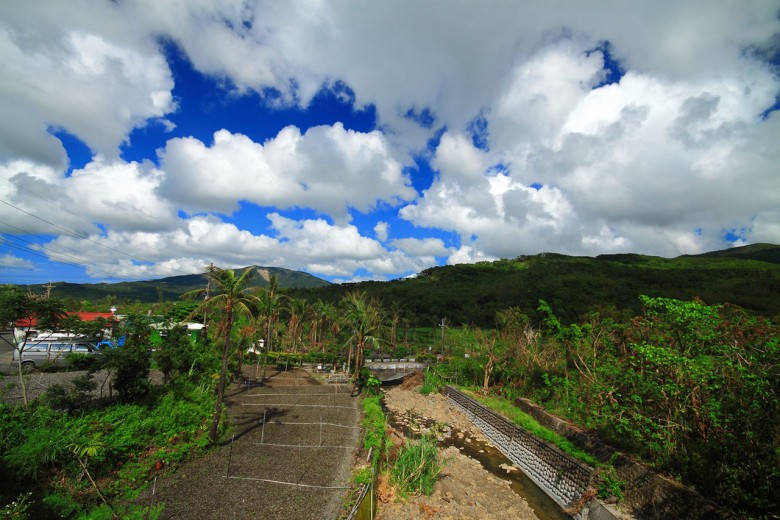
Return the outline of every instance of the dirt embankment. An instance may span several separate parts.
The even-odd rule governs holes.
[[[380,484],[380,502],[377,518],[386,520],[471,519],[537,520],[537,517],[525,501],[511,489],[509,483],[494,476],[484,469],[480,463],[462,454],[457,448],[451,446],[439,452],[445,464],[439,480],[435,485],[431,496],[415,496],[402,500],[398,499],[384,482]],[[483,436],[464,414],[449,404],[447,398],[438,394],[424,395],[408,387],[395,387],[385,392],[385,403],[388,409],[399,415],[415,415],[434,420],[438,423],[434,429],[444,436],[451,434],[451,427],[460,430],[459,434],[478,439],[485,440]],[[395,443],[403,443],[403,437],[400,432],[392,431],[391,437]]]

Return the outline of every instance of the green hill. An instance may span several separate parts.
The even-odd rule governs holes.
[[[392,281],[334,285],[311,290],[293,290],[295,296],[336,301],[347,291],[359,290],[379,299],[387,306],[394,301],[402,304],[413,325],[430,326],[440,322],[443,316],[452,324],[495,325],[495,312],[516,305],[533,317],[539,299],[545,299],[565,322],[580,321],[580,317],[594,310],[635,314],[640,311],[639,294],[685,299],[697,297],[710,304],[733,303],[758,314],[773,316],[780,314],[780,247],[767,244],[749,246],[699,255],[687,255],[672,259],[636,254],[618,254],[593,257],[577,257],[548,253],[505,260],[429,268],[413,278]]]
[[[750,245],[732,248],[725,250],[706,253],[698,255],[688,255],[679,258],[689,257],[710,258],[729,258],[761,261],[771,263],[780,264],[780,246],[764,243],[759,243]]]
[[[206,287],[206,277],[202,274],[191,274],[144,281],[88,284],[75,284],[63,282],[52,283],[52,293],[60,298],[74,298],[80,300],[101,300],[110,295],[123,299],[148,303],[153,302],[178,300],[182,293]],[[280,287],[284,289],[295,288],[312,288],[330,285],[329,282],[304,272],[275,267],[264,267],[254,266],[257,271],[249,285],[253,287],[267,287],[269,277],[275,274],[278,278]],[[39,285],[29,286],[34,293],[43,293],[43,286]],[[246,268],[236,269],[237,274],[243,272]]]

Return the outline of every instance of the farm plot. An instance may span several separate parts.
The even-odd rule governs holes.
[[[303,370],[292,370],[288,372],[273,372],[263,385],[243,385],[233,389],[226,401],[234,433],[224,446],[201,459],[188,464],[166,482],[159,482],[154,502],[163,501],[166,506],[160,518],[287,518],[306,519],[335,518],[350,484],[350,469],[360,438],[358,399],[350,396],[351,386],[319,384]]]

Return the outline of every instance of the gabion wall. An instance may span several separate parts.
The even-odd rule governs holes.
[[[454,388],[447,386],[442,391],[452,403],[464,411],[472,421],[505,456],[518,466],[557,503],[565,508],[575,503],[590,485],[594,469],[580,462],[551,444],[534,436],[472,398]]]

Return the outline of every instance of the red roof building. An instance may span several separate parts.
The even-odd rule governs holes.
[[[70,316],[75,315],[79,317],[83,321],[94,321],[99,318],[104,318],[108,320],[115,318],[114,314],[110,312],[66,312],[66,315]],[[15,326],[27,328],[28,327],[35,328],[37,325],[37,320],[33,318],[29,320],[25,318],[16,321]]]

